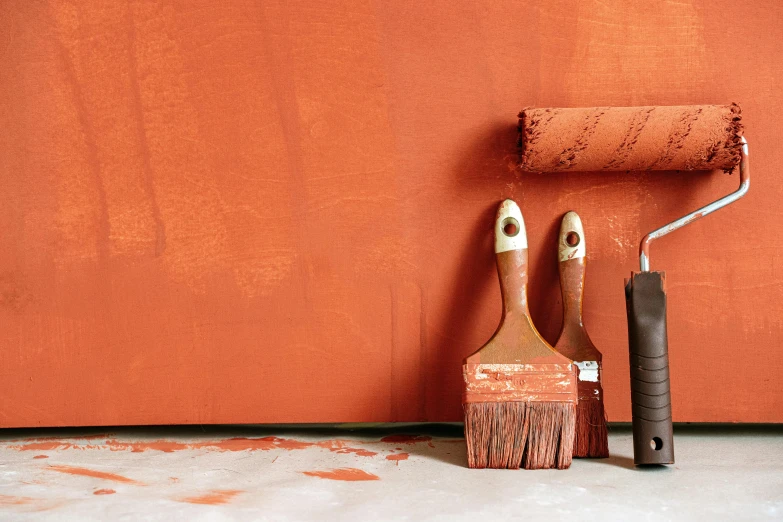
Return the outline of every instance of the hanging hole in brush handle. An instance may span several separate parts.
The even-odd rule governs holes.
[[[502,221],[503,233],[508,237],[515,237],[519,233],[520,229],[519,222],[515,218],[511,217],[507,217]]]
[[[628,324],[632,409],[634,460],[635,465],[674,464],[673,430],[669,375],[666,309],[665,276],[664,272],[641,272],[632,275],[626,286],[626,297]]]
[[[495,250],[496,254],[509,251],[527,249],[527,239],[524,220],[518,206],[513,200],[507,199],[500,204],[496,217],[495,226]]]
[[[585,258],[586,252],[586,246],[583,239],[584,231],[581,219],[575,211],[569,211],[562,217],[558,249],[558,259],[560,263],[575,259],[580,259]]]

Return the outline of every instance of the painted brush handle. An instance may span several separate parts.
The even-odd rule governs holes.
[[[561,335],[567,335],[575,341],[585,341],[589,344],[584,326],[582,314],[586,266],[584,232],[581,220],[576,212],[570,211],[564,217],[562,221],[558,245],[559,273],[563,304],[563,326]]]
[[[658,464],[674,464],[672,416],[669,377],[666,311],[665,274],[660,272],[633,273],[626,286],[632,404],[634,459],[635,465]]]
[[[475,385],[473,389],[467,388],[468,398],[463,397],[463,401],[476,400],[469,397],[475,397],[478,392],[481,401],[486,402],[487,389],[491,390],[489,393],[500,394],[503,400],[520,400],[520,392],[525,400],[567,402],[576,404],[576,374],[571,360],[557,352],[546,342],[535,327],[528,311],[527,297],[528,267],[528,253],[525,225],[520,209],[513,200],[506,200],[499,205],[495,221],[495,250],[503,307],[500,325],[493,336],[483,347],[466,358],[466,382],[469,386]],[[476,371],[489,370],[481,365],[500,365],[507,369],[503,371],[517,381],[508,382],[508,378],[496,377],[489,379],[484,376],[477,378],[474,377]],[[530,369],[508,368],[508,365],[530,365]],[[530,378],[519,378],[512,376],[520,374],[530,374]],[[509,395],[518,397],[514,399],[508,399]],[[491,373],[498,374],[497,367]]]
[[[571,210],[562,218],[558,247],[559,271],[563,305],[563,325],[555,348],[561,353],[574,361],[579,370],[580,381],[599,382],[601,362],[602,357],[591,341],[584,325],[583,316],[583,303],[586,268],[586,249],[583,226],[579,215]],[[594,398],[600,398],[599,394]]]
[[[518,205],[513,201],[507,198],[499,207],[495,224],[495,248],[497,264],[504,309],[504,317],[508,315],[521,315],[528,316],[527,288],[528,276],[528,247],[524,220]]]

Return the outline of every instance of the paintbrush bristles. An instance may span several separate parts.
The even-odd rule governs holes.
[[[465,424],[468,464],[470,468],[547,469],[553,468],[564,469],[569,467],[572,459],[576,416],[576,406],[571,402],[518,402],[476,402],[464,404]]]
[[[574,457],[604,458],[609,457],[607,425],[603,401],[596,398],[584,399],[580,396],[577,407],[576,431],[574,445]]]

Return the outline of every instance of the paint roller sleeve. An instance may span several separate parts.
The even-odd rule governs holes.
[[[742,131],[741,112],[737,104],[725,105],[618,107],[523,109],[519,115],[520,169],[527,171],[549,172],[571,170],[585,171],[668,170],[705,170],[722,169],[729,172],[739,163]]]

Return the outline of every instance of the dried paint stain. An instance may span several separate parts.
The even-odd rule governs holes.
[[[35,499],[28,497],[21,497],[5,495],[0,495],[0,506],[4,506],[21,505],[29,504],[35,501]]]
[[[379,480],[378,476],[364,471],[360,469],[352,468],[340,468],[326,471],[309,471],[303,472],[304,475],[325,479],[343,481],[368,481]]]
[[[98,471],[85,468],[62,465],[55,465],[53,466],[48,466],[46,469],[72,475],[83,476],[95,478],[128,484],[143,485],[143,483],[137,481],[123,476],[111,473]]]
[[[408,453],[400,453],[398,454],[393,454],[386,456],[386,460],[395,461],[397,465],[399,465],[399,461],[406,460],[410,457]]]
[[[278,449],[287,450],[301,450],[311,448],[321,448],[335,453],[350,454],[365,457],[376,456],[377,452],[349,446],[357,441],[333,440],[314,442],[308,442],[271,436],[259,438],[234,438],[217,441],[194,442],[188,443],[162,440],[146,442],[124,442],[116,440],[106,440],[104,444],[77,444],[72,441],[63,439],[57,440],[41,439],[8,446],[8,448],[23,451],[46,451],[71,449],[78,450],[103,450],[141,452],[150,451],[174,452],[184,450],[251,451],[266,451]]]
[[[345,448],[337,450],[329,450],[341,454],[355,454],[358,456],[369,457],[377,455],[377,452],[367,450],[352,448]]]
[[[244,491],[240,490],[213,490],[205,494],[189,497],[179,498],[178,501],[195,504],[218,505],[226,504],[230,502],[238,495]]]

